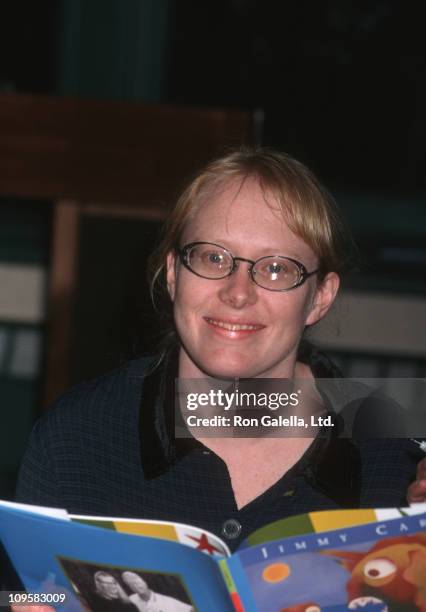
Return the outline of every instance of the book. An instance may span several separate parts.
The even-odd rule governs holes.
[[[315,512],[282,520],[262,528],[250,536],[238,551],[231,555],[225,543],[216,536],[193,526],[165,522],[70,515],[63,510],[0,502],[0,540],[23,586],[18,591],[2,592],[2,604],[35,603],[48,605],[54,610],[66,612],[119,612],[123,611],[228,612],[296,612],[320,610],[348,610],[358,608],[384,610],[426,610],[426,505],[420,504],[404,509],[340,510]]]

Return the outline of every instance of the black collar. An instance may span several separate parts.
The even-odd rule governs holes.
[[[202,444],[193,438],[175,439],[175,407],[174,384],[178,374],[178,348],[169,351],[161,365],[146,375],[143,385],[139,414],[141,461],[144,474],[147,479],[156,478],[164,473],[177,461],[195,448],[203,448]],[[302,474],[314,488],[318,489],[342,507],[359,507],[361,483],[361,467],[360,454],[356,445],[349,438],[340,438],[334,432],[327,438],[317,438],[302,458],[287,475]],[[342,377],[341,373],[328,357],[305,342],[300,346],[299,359],[310,366],[315,378]]]

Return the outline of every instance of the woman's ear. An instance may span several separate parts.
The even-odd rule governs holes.
[[[167,256],[166,264],[167,268],[166,272],[167,286],[168,292],[172,301],[174,301],[176,289],[176,257],[174,252],[170,251]]]
[[[329,272],[325,277],[321,283],[317,286],[312,305],[306,321],[306,325],[313,325],[322,319],[326,314],[332,305],[336,297],[340,284],[340,279],[336,272]]]

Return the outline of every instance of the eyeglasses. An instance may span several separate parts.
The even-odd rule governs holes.
[[[318,272],[319,268],[308,272],[303,264],[291,258],[278,255],[261,257],[255,261],[240,257],[234,257],[230,251],[217,244],[205,242],[192,242],[177,250],[181,261],[185,267],[196,275],[208,279],[217,280],[225,278],[234,273],[238,267],[237,261],[243,261],[250,264],[248,270],[250,277],[258,286],[271,291],[288,291],[299,287],[311,276]]]

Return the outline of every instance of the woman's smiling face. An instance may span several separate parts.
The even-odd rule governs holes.
[[[200,278],[182,265],[175,253],[169,253],[167,265],[167,280],[169,292],[174,304],[174,320],[181,344],[179,376],[187,378],[210,376],[221,378],[250,377],[291,377],[294,373],[298,345],[305,327],[318,321],[331,305],[338,288],[338,276],[333,273],[328,274],[320,286],[315,274],[302,285],[287,292],[270,291],[255,284],[248,273],[249,263],[238,261],[238,268],[231,276],[218,280]],[[267,201],[256,179],[248,178],[241,185],[241,180],[232,182],[205,202],[186,225],[180,246],[199,241],[214,243],[228,249],[234,256],[254,260],[269,255],[282,255],[298,260],[310,272],[318,267],[318,258],[311,248],[289,229],[278,203],[270,196]]]

